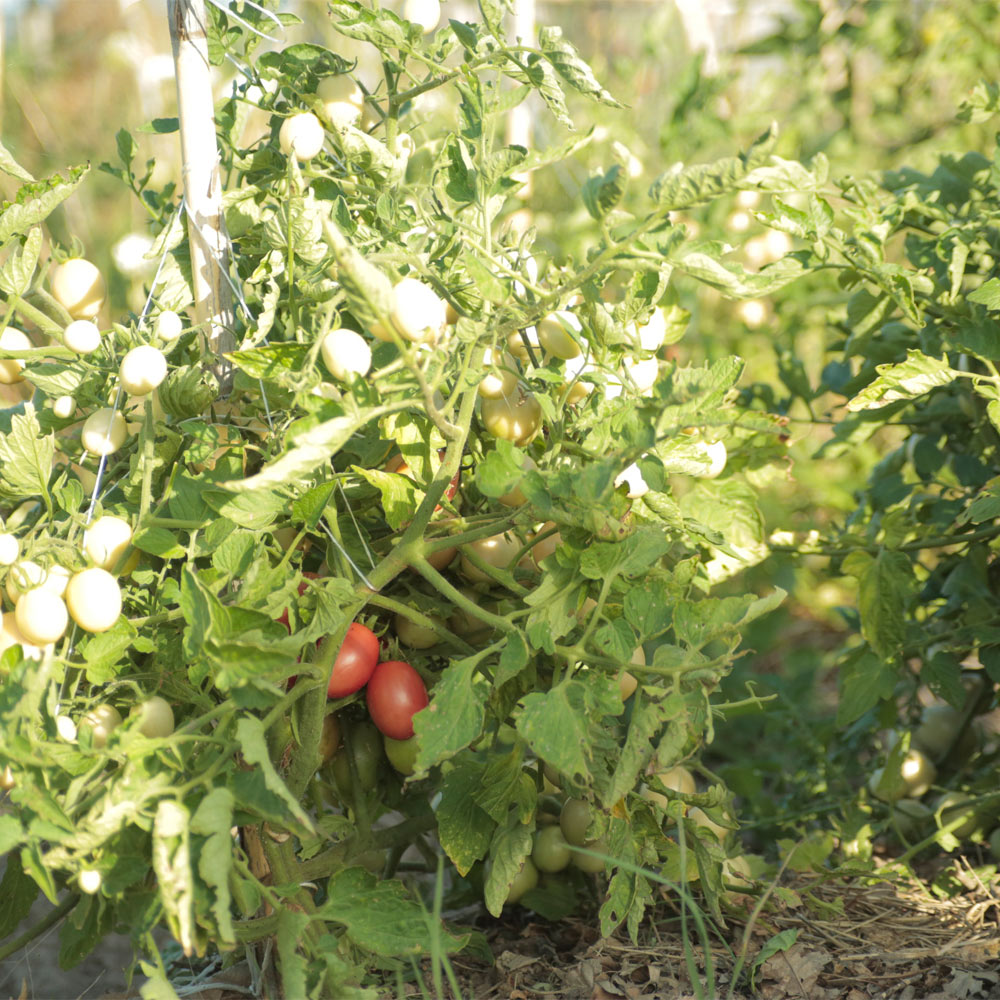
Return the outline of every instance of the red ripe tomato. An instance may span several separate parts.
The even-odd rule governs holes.
[[[417,712],[426,707],[429,701],[425,685],[419,674],[407,663],[400,661],[386,661],[377,665],[369,680],[366,694],[369,713],[376,727],[385,735],[397,740],[409,740],[414,734],[412,719]]]
[[[344,642],[337,655],[328,685],[328,698],[341,698],[356,692],[369,681],[378,661],[379,653],[379,642],[377,637],[368,627],[354,621],[349,627]]]

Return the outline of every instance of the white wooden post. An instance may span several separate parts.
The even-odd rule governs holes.
[[[188,218],[188,229],[195,300],[195,320],[202,328],[210,364],[220,381],[224,396],[232,388],[232,366],[221,357],[235,348],[231,289],[228,280],[229,242],[222,223],[222,194],[213,100],[211,69],[208,57],[204,0],[168,0],[167,8],[176,76],[184,194]]]
[[[532,142],[534,113],[532,97],[531,96],[509,111],[507,121],[506,138],[509,145],[519,145],[531,150]],[[512,41],[531,45],[534,41],[536,13],[535,0],[514,0],[512,21],[510,35]],[[524,183],[517,193],[523,200],[531,196],[532,185],[532,175],[526,173],[523,177]]]

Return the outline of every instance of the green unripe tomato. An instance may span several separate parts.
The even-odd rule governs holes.
[[[324,717],[319,746],[322,763],[328,763],[334,756],[341,744],[341,733],[339,723],[335,714],[331,714]]]
[[[908,840],[917,840],[928,826],[933,813],[931,809],[923,803],[915,799],[905,798],[895,803],[892,809],[892,819],[901,836]]]
[[[519,901],[524,894],[538,885],[539,877],[539,872],[530,858],[525,858],[521,868],[511,884],[508,894],[505,900],[505,904],[513,904]]]
[[[565,839],[570,845],[581,846],[586,842],[586,833],[591,821],[591,806],[586,800],[570,798],[563,804],[559,821],[561,830]]]
[[[541,872],[552,873],[561,871],[567,867],[571,858],[570,848],[565,839],[560,827],[554,825],[544,827],[536,832],[531,858],[536,868]]]
[[[175,721],[172,707],[165,699],[159,696],[153,696],[141,704],[136,706],[131,710],[130,715],[139,715],[139,722],[137,727],[147,738],[164,738],[174,733]]]
[[[87,713],[80,723],[78,733],[86,729],[90,731],[93,745],[97,749],[105,746],[110,735],[122,722],[122,718],[119,712],[111,705],[102,703],[96,706]]]
[[[359,723],[349,729],[346,736],[354,755],[354,759],[358,782],[357,789],[353,781],[348,753],[346,745],[331,758],[330,767],[337,790],[346,803],[355,803],[355,791],[367,792],[375,788],[377,783],[379,765],[383,756],[382,736],[374,726],[368,723]]]
[[[418,750],[416,737],[412,737],[406,740],[398,740],[383,734],[383,741],[385,753],[390,763],[396,771],[405,776],[411,776],[414,772]]]
[[[935,805],[936,812],[940,817],[940,822],[944,826],[962,818],[962,823],[950,831],[958,840],[964,840],[969,838],[984,826],[984,818],[976,808],[974,801],[963,792],[953,791],[944,794],[937,799]]]
[[[992,831],[989,837],[989,844],[990,850],[994,858],[1000,861],[1000,826]]]
[[[571,863],[583,872],[593,874],[604,872],[606,863],[604,859],[580,852],[571,847]],[[604,837],[594,840],[586,841],[580,846],[585,850],[604,854],[608,854],[608,846]]]

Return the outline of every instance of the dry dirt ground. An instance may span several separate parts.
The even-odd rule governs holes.
[[[494,956],[493,965],[459,956],[453,962],[465,1000],[637,1000],[682,1000],[760,997],[764,1000],[987,1000],[1000,998],[1000,880],[984,884],[966,858],[951,859],[953,874],[965,890],[951,901],[934,898],[917,882],[826,881],[813,877],[784,880],[784,902],[767,904],[756,913],[729,914],[726,929],[710,930],[711,947],[685,950],[677,914],[666,900],[656,921],[644,926],[638,946],[621,938],[599,939],[593,924],[579,919],[547,924],[518,909],[498,922],[483,915],[475,923],[488,937]],[[36,943],[28,954],[0,965],[0,1000],[64,1000],[137,997],[137,982],[129,992],[122,977],[129,953],[124,941],[111,939],[82,965],[67,973],[56,966],[57,933],[53,931]],[[203,968],[196,986],[189,977],[181,995],[196,1000],[239,1000],[266,995],[254,983],[245,962],[222,971]],[[783,931],[788,947],[760,962],[763,945]],[[732,987],[734,966],[742,959],[743,970],[754,970],[754,991],[743,977]],[[434,996],[429,973],[424,985],[408,984],[406,996]]]

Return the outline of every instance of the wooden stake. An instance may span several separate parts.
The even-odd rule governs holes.
[[[184,196],[187,209],[189,240],[195,300],[195,321],[202,328],[209,364],[219,380],[223,396],[228,395],[232,385],[232,367],[222,356],[235,349],[234,323],[231,289],[227,278],[230,247],[222,222],[222,194],[213,100],[211,69],[208,57],[204,0],[168,0],[167,8],[177,83],[179,126],[182,151]]]

